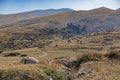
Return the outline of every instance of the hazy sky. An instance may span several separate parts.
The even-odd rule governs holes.
[[[8,14],[22,12],[34,10],[43,9],[41,10],[45,9],[49,9],[52,8],[56,9],[61,8],[69,8],[77,10],[87,10],[100,7],[104,7],[102,6],[107,7],[113,9],[115,9],[120,8],[120,0],[0,0],[0,14]]]

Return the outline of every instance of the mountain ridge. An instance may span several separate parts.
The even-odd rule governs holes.
[[[45,28],[46,27],[55,27],[59,28],[62,27],[62,28],[67,26],[67,23],[71,23],[79,25],[87,25],[89,29],[89,30],[93,28],[95,29],[90,31],[95,31],[95,30],[105,26],[107,27],[105,28],[109,28],[109,26],[119,26],[119,22],[118,21],[120,20],[119,15],[120,17],[120,13],[118,11],[109,9],[104,7],[100,7],[102,8],[98,8],[86,11],[76,11],[64,13],[62,13],[51,15],[41,17],[25,20],[18,22],[16,22],[16,23],[4,26],[1,27],[14,27],[12,26],[17,27],[27,27],[25,26],[29,27],[30,26],[39,27],[37,26]]]
[[[120,12],[120,8],[119,8],[116,10]]]
[[[0,14],[0,25],[8,24],[23,20],[34,18],[46,16],[60,13],[65,12],[69,12],[74,11],[74,10],[67,8],[62,8],[60,9],[53,9],[39,10],[31,11],[19,13],[13,14],[5,14],[7,15],[3,14]]]

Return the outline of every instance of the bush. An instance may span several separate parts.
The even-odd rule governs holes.
[[[94,61],[98,61],[100,58],[101,60],[102,54],[85,54],[78,60],[82,62]]]
[[[55,70],[51,69],[47,69],[46,71],[45,69],[45,73],[48,74],[46,75],[52,77],[53,79],[54,80],[66,80],[64,78],[64,74],[60,72],[58,72]]]
[[[28,55],[26,54],[21,54],[21,57],[26,57]]]
[[[105,57],[108,57],[110,59],[119,59],[120,61],[120,53],[116,51],[112,51],[109,53],[105,54]]]
[[[21,54],[17,52],[9,52],[11,53],[7,53],[3,56],[7,57],[11,57],[18,56]]]
[[[85,62],[94,61],[98,61],[103,58],[101,57],[104,55],[95,53],[93,54],[83,54],[80,58],[79,56],[77,61],[79,62],[74,66],[77,68],[79,68],[79,65]]]

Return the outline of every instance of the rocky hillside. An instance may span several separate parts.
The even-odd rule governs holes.
[[[104,7],[100,7],[102,8],[99,8],[87,11],[78,11],[63,13],[52,15],[46,16],[41,18],[37,18],[25,20],[11,24],[9,25],[1,26],[0,25],[1,29],[5,29],[6,27],[9,28],[14,27],[19,28],[23,27],[21,28],[30,27],[31,29],[40,28],[65,28],[69,22],[70,23],[71,23],[76,26],[80,28],[81,27],[85,27],[85,28],[87,32],[100,31],[112,30],[118,28],[120,28],[120,22],[119,24],[120,18],[120,13],[118,11],[112,10]]]
[[[0,41],[1,49],[18,49],[25,48],[40,47],[40,48],[50,44],[52,42],[49,40],[53,40],[56,37],[58,37],[62,39],[69,39],[69,38],[74,36],[77,35],[89,33],[108,31],[112,31],[116,29],[120,29],[120,12],[103,7],[102,7],[100,8],[99,8],[87,11],[77,11],[61,13],[53,15],[51,15],[43,17],[35,18],[21,21],[13,23],[8,25],[0,26]]]

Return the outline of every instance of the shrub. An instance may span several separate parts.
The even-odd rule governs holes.
[[[45,73],[48,74],[46,75],[52,77],[53,79],[54,80],[66,80],[64,78],[64,74],[60,72],[58,72],[55,70],[51,69],[47,69],[46,71],[45,69]]]
[[[28,56],[26,55],[28,54],[22,54],[19,56],[24,57]]]
[[[112,51],[109,53],[105,54],[105,57],[108,57],[110,59],[119,59],[120,61],[120,53],[116,51]]]
[[[100,58],[101,60],[102,54],[96,54],[98,53],[94,54],[85,54],[78,60],[82,62],[94,61],[98,61]]]
[[[7,53],[3,56],[7,57],[11,57],[18,56],[21,54],[17,52],[9,52],[11,53]]]
[[[77,59],[78,63],[75,67],[78,68],[80,64],[85,62],[92,61],[98,61],[102,58],[102,54],[98,54],[97,53],[93,54],[85,54],[80,57],[78,57],[78,61]]]

